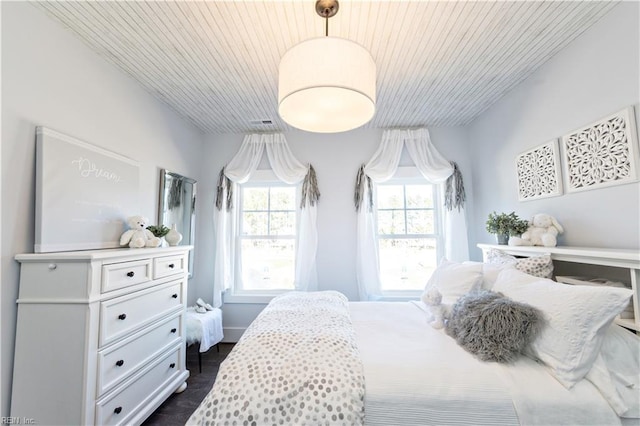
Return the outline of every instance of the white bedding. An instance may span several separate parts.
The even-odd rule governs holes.
[[[435,329],[426,323],[426,313],[415,304],[408,302],[350,302],[349,306],[364,370],[366,391],[365,398],[365,425],[446,425],[512,425],[619,425],[620,419],[590,382],[583,380],[570,390],[566,389],[548,373],[545,367],[524,356],[512,365],[481,362],[458,346],[444,331]]]

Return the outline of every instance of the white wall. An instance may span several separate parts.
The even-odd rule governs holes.
[[[638,123],[640,94],[640,53],[639,14],[640,2],[622,2],[607,15],[539,69],[534,75],[503,98],[477,119],[468,129],[468,140],[474,162],[472,176],[475,192],[474,236],[470,242],[473,248],[477,242],[495,242],[494,238],[486,232],[484,225],[488,214],[493,210],[508,212],[513,211],[527,219],[537,212],[546,212],[556,217],[566,230],[559,240],[559,245],[567,245],[638,249],[640,245],[640,183],[629,184],[569,194],[551,198],[521,202],[517,201],[517,186],[514,160],[518,154],[617,111],[634,104]],[[476,248],[473,253],[479,260],[482,253]]]
[[[159,169],[164,168],[198,179],[201,161],[199,157],[204,137],[202,133],[157,101],[126,75],[93,53],[77,39],[28,3],[18,2],[1,2],[2,60],[2,187],[1,224],[2,228],[1,295],[1,385],[2,395],[1,416],[9,416],[10,391],[19,275],[19,264],[12,259],[18,253],[33,252],[34,237],[35,179],[35,125],[43,125],[136,160],[141,164],[141,213],[154,220],[157,216]]]
[[[369,160],[381,142],[382,130],[358,129],[347,133],[329,134],[313,134],[300,131],[287,132],[285,136],[294,155],[303,163],[311,162],[316,170],[321,194],[318,206],[318,220],[319,242],[317,255],[318,283],[320,290],[332,289],[341,291],[351,300],[358,300],[355,266],[356,240],[356,214],[353,202],[353,193],[358,167]],[[204,216],[213,217],[215,186],[220,170],[238,151],[244,135],[208,135],[203,156],[206,163],[202,173],[201,200],[205,210]],[[460,128],[434,128],[430,130],[433,143],[446,158],[458,162],[464,176],[470,176],[470,165],[465,146],[465,132]],[[225,304],[223,308],[226,339],[235,341],[236,331],[244,329],[264,306],[260,304]],[[198,295],[206,300],[212,300],[211,285],[213,278],[213,261],[200,263],[196,273],[204,277],[199,283]],[[213,259],[215,249],[212,238],[206,246],[200,248],[202,258]],[[211,221],[200,228],[205,235],[213,235],[213,227]],[[412,164],[407,157],[401,163]],[[471,182],[467,180],[469,193]]]

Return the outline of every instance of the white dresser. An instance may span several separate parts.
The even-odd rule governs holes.
[[[184,390],[189,374],[185,367],[185,306],[187,291],[189,245],[163,248],[114,249],[17,255],[21,267],[11,410],[11,416],[32,419],[36,424],[87,425],[140,424],[173,392]]]

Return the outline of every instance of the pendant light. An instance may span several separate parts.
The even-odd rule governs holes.
[[[331,133],[347,131],[361,126],[369,122],[375,113],[376,91],[376,65],[370,53],[363,47],[353,41],[328,35],[328,19],[337,13],[339,5],[337,0],[317,0],[316,5],[316,12],[325,19],[325,36],[304,41],[289,49],[280,60],[279,71],[278,112],[282,119],[292,126],[305,131],[321,133]]]

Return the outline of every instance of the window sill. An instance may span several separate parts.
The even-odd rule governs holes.
[[[233,294],[229,292],[223,294],[223,304],[268,304],[278,294]]]
[[[391,292],[383,293],[379,299],[375,299],[378,301],[386,301],[397,302],[412,301],[419,300],[421,296],[422,292],[420,291],[404,291],[402,292]]]

